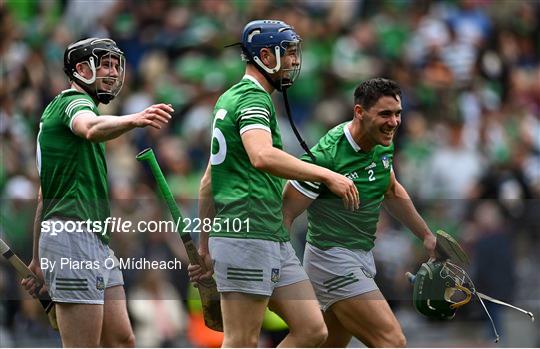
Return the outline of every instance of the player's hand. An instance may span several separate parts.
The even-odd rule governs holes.
[[[423,243],[424,247],[428,253],[430,260],[435,260],[436,258],[435,247],[436,249],[436,238],[434,234],[430,233],[424,238]]]
[[[36,275],[37,279],[32,276],[30,277],[24,278],[21,282],[22,287],[32,296],[35,298],[46,293],[47,292],[46,287],[44,283],[44,279],[43,274],[38,262],[34,258],[28,266],[28,268]]]
[[[188,265],[188,274],[192,283],[193,283],[194,287],[198,287],[199,281],[204,282],[204,280],[212,277],[213,273],[213,262],[209,253],[199,252],[204,265],[205,272],[203,272],[203,268],[199,265],[195,265],[191,264]]]
[[[358,191],[352,180],[338,173],[332,172],[329,178],[325,182],[325,184],[333,193],[342,198],[345,207],[350,210],[353,211],[358,209],[360,204],[359,195]]]
[[[172,117],[171,114],[174,110],[170,104],[155,104],[149,107],[138,113],[134,114],[134,118],[133,122],[136,127],[143,127],[150,126],[155,128],[160,129],[167,124]]]

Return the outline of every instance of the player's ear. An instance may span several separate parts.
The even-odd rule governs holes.
[[[271,63],[272,56],[271,51],[267,48],[262,48],[260,52],[260,58],[263,63],[267,66],[269,66]]]
[[[355,104],[354,109],[354,118],[359,118],[357,119],[362,120],[363,118],[363,114],[364,110],[360,104]]]
[[[91,73],[90,67],[89,66],[87,62],[80,62],[76,64],[75,68],[77,73],[78,73],[82,76],[86,78],[87,74]]]

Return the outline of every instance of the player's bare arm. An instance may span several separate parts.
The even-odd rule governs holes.
[[[92,111],[83,112],[77,115],[73,121],[73,132],[79,136],[93,142],[101,142],[116,138],[126,132],[138,127],[145,127],[149,126],[160,129],[168,123],[171,118],[171,114],[174,110],[170,104],[155,104],[138,113],[128,115],[120,117],[109,115],[105,115],[97,117]]]
[[[385,199],[383,203],[388,212],[402,223],[414,233],[418,237],[423,240],[424,246],[431,257],[435,257],[435,250],[436,238],[415,208],[410,197],[405,189],[397,180],[393,171],[392,170],[389,188],[385,194]]]
[[[283,197],[283,205],[282,209],[285,227],[290,231],[293,223],[296,218],[309,207],[314,200],[304,195],[297,190],[289,183],[287,183],[284,190]]]
[[[31,261],[28,267],[40,280],[42,285],[43,283],[43,274],[40,267],[39,260],[39,239],[41,231],[40,227],[43,203],[41,187],[40,187],[38,192],[37,205],[34,222],[33,231],[33,256]],[[21,284],[31,295],[35,296],[35,288],[38,286],[36,282],[33,277],[29,277],[22,280]],[[41,291],[43,294],[46,290],[46,287],[43,284]]]
[[[199,191],[199,217],[201,220],[208,219],[213,219],[215,215],[215,209],[212,197],[211,180],[211,165],[209,163],[201,180]],[[204,229],[204,225],[199,234],[199,247],[198,251],[206,266],[206,273],[203,274],[200,266],[190,264],[188,267],[188,273],[192,282],[196,282],[201,278],[205,278],[210,277],[213,273],[213,268],[211,258],[209,251],[208,242],[210,232]]]
[[[251,164],[258,169],[283,178],[319,182],[324,183],[333,193],[342,198],[346,209],[354,210],[359,208],[359,201],[358,192],[352,180],[342,175],[322,167],[304,162],[281,150],[273,147],[272,142],[271,134],[265,130],[257,129],[253,129],[242,134],[242,141],[250,160]]]

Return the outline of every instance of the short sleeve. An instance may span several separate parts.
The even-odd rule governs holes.
[[[242,99],[241,99],[239,103],[237,115],[237,122],[239,129],[239,133],[242,134],[247,131],[253,129],[262,129],[271,133],[270,121],[273,116],[271,103],[272,103],[268,95],[262,92],[254,91]]]
[[[84,112],[89,112],[95,115],[94,109],[96,108],[95,103],[88,98],[85,98],[79,95],[74,97],[71,101],[68,102],[62,114],[62,122],[72,130],[72,126],[73,122],[77,116]]]

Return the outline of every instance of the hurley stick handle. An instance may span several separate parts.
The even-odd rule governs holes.
[[[180,236],[185,247],[190,263],[201,267],[203,274],[207,271],[205,266],[188,232],[184,231],[185,225],[183,221],[183,216],[177,204],[153,152],[152,148],[148,148],[137,155],[136,160],[147,162],[155,179],[159,189],[168,207],[174,221],[177,227],[177,232]],[[204,318],[206,325],[210,328],[218,331],[222,331],[222,320],[219,301],[219,295],[214,278],[207,280],[200,280],[198,289],[203,307]]]
[[[55,310],[54,303],[51,299],[48,293],[40,296],[39,294],[41,289],[43,285],[37,277],[20,259],[2,239],[0,239],[0,252],[8,261],[16,271],[18,276],[23,279],[28,278],[33,278],[38,285],[36,289],[35,293],[38,299],[46,313],[49,319],[49,322],[54,330],[58,330],[58,326],[56,318],[56,314]]]
[[[203,263],[193,242],[189,233],[184,231],[185,226],[182,213],[177,205],[173,195],[158,163],[152,148],[147,148],[147,149],[138,154],[136,158],[138,160],[147,162],[156,181],[160,192],[166,203],[172,216],[173,220],[178,227],[177,233],[179,234],[186,249],[190,263],[192,264],[201,266],[204,272],[206,272],[204,263]]]

